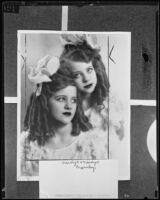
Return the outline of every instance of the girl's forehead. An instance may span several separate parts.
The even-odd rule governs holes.
[[[74,71],[82,71],[91,66],[92,66],[92,62],[87,63],[85,62],[74,61],[70,61],[70,64],[69,62],[71,70]]]
[[[68,86],[53,93],[53,96],[61,95],[70,96],[77,96],[77,90],[76,86],[75,86],[69,85],[71,86]]]

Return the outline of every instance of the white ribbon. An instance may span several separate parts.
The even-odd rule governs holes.
[[[62,34],[59,39],[60,39],[62,45],[64,46],[68,44],[76,45],[81,44],[85,41],[86,41],[89,46],[93,49],[95,49],[100,50],[100,46],[97,43],[97,37],[95,35],[87,34]]]
[[[56,73],[59,68],[60,64],[59,63],[59,59],[56,57],[51,57],[48,55],[46,55],[46,56],[39,60],[37,63],[36,67],[34,67],[30,68],[30,71],[28,75],[28,79],[33,83],[35,84],[39,84],[39,85],[36,91],[36,96],[39,96],[41,94],[42,84],[44,82],[50,82],[52,81],[49,77],[55,73]]]

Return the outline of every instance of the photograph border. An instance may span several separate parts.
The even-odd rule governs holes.
[[[38,176],[28,176],[30,178],[25,178],[26,176],[22,176],[20,174],[21,168],[20,170],[20,165],[21,161],[20,156],[21,155],[19,146],[20,144],[21,123],[21,70],[20,61],[21,57],[19,53],[18,52],[20,52],[20,39],[19,39],[21,34],[91,34],[96,35],[94,34],[105,35],[110,35],[108,34],[115,35],[121,34],[128,35],[130,38],[130,42],[129,46],[130,48],[129,57],[130,63],[129,67],[130,69],[129,74],[130,80],[129,85],[130,91],[130,100],[129,98],[130,104],[129,111],[131,117],[131,37],[131,32],[127,31],[111,31],[107,32],[107,31],[102,32],[98,31],[67,31],[63,30],[59,31],[53,30],[17,30],[17,55],[17,96],[18,100],[17,111],[17,181],[22,181],[20,180],[27,181],[33,180],[37,181],[38,180]],[[131,141],[130,137],[131,133],[131,118],[130,116],[129,120],[129,123],[127,129],[129,130],[128,141],[129,139],[128,148],[128,152],[129,150],[128,157],[128,161],[129,169],[130,167],[129,174],[126,176],[119,176],[119,180],[126,180],[124,181],[130,180],[131,176],[131,157],[131,146],[130,148]],[[69,160],[67,159],[48,159],[51,160],[59,160],[63,161],[64,160]],[[38,161],[33,159],[34,160],[27,160],[30,161]],[[84,159],[77,159],[78,160],[86,160]],[[104,160],[102,159],[96,159],[99,160]],[[77,160],[75,159],[73,159],[73,160]],[[109,137],[109,132],[108,135]]]

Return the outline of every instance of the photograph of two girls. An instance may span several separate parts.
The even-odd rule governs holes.
[[[39,168],[39,161],[42,160],[101,160],[116,159],[119,163],[118,171],[120,180],[130,180],[130,106],[129,102],[130,98],[130,42],[131,40],[129,32],[105,32],[101,33],[89,32],[35,31],[18,31],[18,49],[17,53],[18,63],[18,72],[19,76],[18,81],[20,103],[19,104],[17,141],[17,180],[38,180]]]

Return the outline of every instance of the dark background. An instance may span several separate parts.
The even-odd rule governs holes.
[[[156,19],[158,8],[158,4],[144,5],[115,5],[73,6],[69,6],[68,13],[68,31],[131,31],[131,99],[152,100],[156,100],[156,63],[157,59],[156,44],[157,28],[156,23]],[[62,6],[57,6],[53,5],[47,6],[12,6],[7,7],[6,4],[3,8],[4,38],[4,96],[13,97],[17,97],[17,30],[61,30],[61,24]],[[131,181],[119,181],[119,198],[154,198],[157,187],[156,176],[157,178],[156,164],[149,155],[146,144],[146,137],[149,127],[156,117],[156,108],[149,106],[131,106]],[[5,104],[4,110],[5,120],[4,128],[5,130],[5,198],[38,198],[39,194],[39,189],[38,182],[16,182],[16,172],[17,122],[17,104]]]

